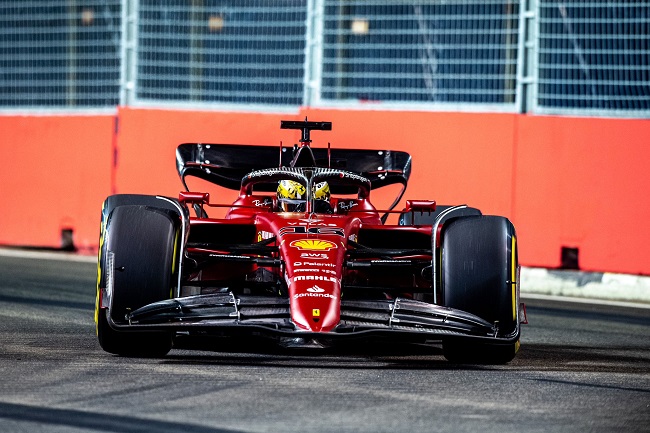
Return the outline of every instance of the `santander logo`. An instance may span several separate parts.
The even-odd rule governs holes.
[[[337,299],[337,296],[328,293],[324,293],[326,290],[316,285],[306,289],[306,293],[301,293],[293,295],[293,299],[296,300],[304,297],[313,299],[314,298],[322,298]],[[295,279],[300,278],[299,276]],[[325,277],[320,277],[323,278]]]

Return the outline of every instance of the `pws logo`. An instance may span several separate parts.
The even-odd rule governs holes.
[[[333,242],[327,240],[315,239],[301,239],[292,241],[289,245],[300,250],[315,251],[328,251],[332,249],[336,249],[337,245]]]
[[[301,253],[300,257],[304,259],[308,259],[313,260],[313,259],[320,260],[324,260],[329,258],[327,254],[323,253]]]

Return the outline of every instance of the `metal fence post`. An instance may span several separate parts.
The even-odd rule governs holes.
[[[122,29],[121,33],[120,76],[120,96],[119,100],[121,106],[125,106],[132,105],[135,99],[137,87],[137,33],[139,4],[139,0],[122,0],[121,23]]]
[[[529,112],[534,110],[535,104],[537,80],[536,81],[537,50],[537,34],[538,30],[537,9],[537,0],[525,0],[522,5],[521,11],[520,30],[519,68],[517,92],[519,112]]]
[[[305,59],[303,93],[303,106],[317,106],[320,101],[321,91],[322,61],[323,40],[324,0],[308,0],[307,6],[306,29]]]

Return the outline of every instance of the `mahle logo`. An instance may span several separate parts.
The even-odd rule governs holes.
[[[313,239],[301,239],[299,240],[295,240],[290,243],[290,247],[295,247],[301,250],[318,251],[328,251],[337,248],[337,245],[333,242],[327,240]]]

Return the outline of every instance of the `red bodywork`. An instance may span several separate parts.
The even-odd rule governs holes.
[[[291,320],[298,330],[320,333],[331,332],[339,324],[342,282],[346,274],[345,263],[349,240],[356,240],[362,227],[367,230],[387,228],[382,223],[378,212],[367,199],[332,199],[331,204],[334,213],[306,213],[274,212],[275,196],[249,195],[243,193],[232,206],[224,219],[190,218],[190,234],[193,227],[201,225],[254,225],[257,239],[253,240],[258,242],[274,238],[273,245],[278,247],[277,257],[282,260],[283,267],[267,269],[285,282],[288,292]],[[208,279],[230,273],[234,279],[244,273],[255,273],[255,266],[244,268],[218,266],[211,269],[203,270],[200,277]],[[208,195],[203,193],[181,193],[180,201],[189,204],[198,204],[203,207],[210,207]],[[430,227],[391,226],[391,230],[416,232],[424,236],[430,236]],[[208,250],[188,248],[188,253],[210,254]],[[427,209],[435,209],[435,202],[426,202]],[[220,254],[216,249],[212,254]],[[418,202],[422,207],[424,202]]]
[[[185,190],[177,199],[162,196],[116,195],[108,198],[102,211],[102,226],[109,242],[101,249],[96,317],[103,347],[111,353],[126,353],[131,349],[121,333],[134,332],[138,339],[158,335],[168,341],[159,350],[170,349],[171,334],[224,335],[235,333],[269,336],[290,347],[326,346],[344,338],[382,338],[416,342],[442,341],[451,360],[464,354],[463,342],[472,338],[478,351],[484,344],[505,347],[501,360],[511,360],[518,346],[519,332],[517,255],[515,227],[504,217],[482,216],[481,211],[464,205],[438,206],[432,200],[407,200],[404,210],[393,211],[401,200],[411,172],[411,156],[406,152],[390,150],[314,148],[310,147],[310,130],[331,130],[330,122],[282,121],[281,128],[302,130],[301,144],[291,148],[246,145],[187,143],[177,146],[176,165]],[[195,177],[240,194],[233,203],[215,203],[207,193],[190,191],[185,178]],[[370,201],[370,191],[390,185],[403,186],[387,210],[377,210]],[[399,213],[397,225],[385,224],[390,212]],[[227,208],[224,217],[209,216],[217,208]],[[157,242],[148,251],[139,250],[149,239]],[[287,180],[297,183],[292,191],[283,188]],[[106,308],[105,322],[100,310]]]

